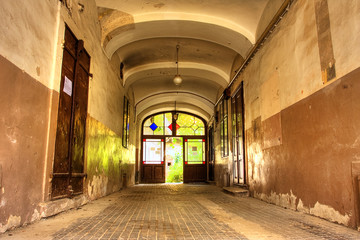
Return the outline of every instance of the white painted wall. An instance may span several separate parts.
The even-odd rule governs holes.
[[[5,0],[0,3],[0,34],[0,54],[32,77],[51,89],[53,88],[54,68],[54,64],[56,52],[56,46],[58,26],[58,14],[60,4],[58,0],[31,1],[15,0],[7,1]]]

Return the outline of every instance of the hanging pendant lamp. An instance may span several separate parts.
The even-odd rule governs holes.
[[[176,47],[177,52],[176,53],[176,62],[177,72],[173,80],[174,84],[178,86],[179,85],[182,83],[182,79],[178,72],[178,54],[180,46],[178,44]]]

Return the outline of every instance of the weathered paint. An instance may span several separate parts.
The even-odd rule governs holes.
[[[46,87],[0,55],[0,107],[1,111],[0,124],[0,154],[1,152],[0,164],[2,167],[2,188],[0,194],[0,222],[4,231],[8,227],[13,227],[15,223],[23,224],[31,221],[32,214],[37,205],[42,199],[42,193],[43,173],[46,150],[47,130],[47,126],[49,106],[49,102],[51,91]],[[9,216],[18,216],[15,221]]]
[[[10,217],[8,218],[6,223],[4,224],[0,224],[0,233],[4,233],[6,230],[11,229],[20,225],[21,221],[21,217],[20,216],[16,216],[10,215]]]
[[[316,20],[317,9],[314,1],[302,0],[294,2],[289,11],[233,85],[232,94],[236,91],[241,81],[244,81],[246,144],[248,167],[247,174],[250,191],[253,196],[278,205],[311,214],[355,228],[359,223],[359,203],[357,173],[354,169],[354,162],[360,159],[359,140],[360,96],[359,44],[356,43],[360,36],[358,29],[360,25],[359,19],[360,9],[358,1],[351,1],[346,4],[338,1],[328,0],[327,26],[332,30],[323,28],[326,34],[331,35],[326,44],[332,43],[334,60],[336,64],[336,78],[324,85],[322,75],[322,54],[326,54],[318,46],[323,43],[318,34],[318,24]],[[217,155],[216,161],[222,159]]]
[[[284,194],[278,194],[272,191],[270,195],[263,194],[265,193],[260,193],[254,192],[254,197],[273,204],[286,208],[302,212],[323,218],[333,222],[340,223],[338,224],[348,225],[352,214],[351,213],[347,214],[342,214],[330,206],[321,204],[318,202],[312,207],[308,206],[304,206],[303,201],[293,194],[292,190],[290,190],[290,193]],[[296,205],[297,201],[299,203]]]
[[[317,26],[318,40],[319,52],[321,69],[322,73],[322,79],[324,83],[328,82],[336,77],[336,72],[334,55],[333,48],[331,32],[329,15],[328,2],[327,0],[315,0],[315,13]]]
[[[357,120],[360,116],[360,108],[355,102],[359,102],[360,86],[358,82],[360,75],[360,68],[338,80],[332,84],[275,115],[263,121],[258,118],[254,120],[251,128],[247,130],[248,170],[250,189],[254,196],[269,202],[285,207],[299,210],[346,225],[355,227],[356,218],[355,213],[355,199],[353,187],[353,177],[350,170],[354,161],[360,155],[359,148],[359,128]],[[277,126],[279,117],[281,121],[281,129],[282,143],[270,147],[266,145],[265,130],[264,126]]]
[[[0,25],[0,51],[2,55],[32,77],[46,86],[51,89],[52,83],[52,73],[54,60],[54,52],[56,45],[54,38],[57,30],[56,26],[56,22],[59,1],[49,0],[51,1],[23,1],[16,0],[12,1],[2,1],[0,8],[0,21],[5,24]],[[41,15],[41,21],[38,19]]]
[[[39,205],[39,210],[34,211],[33,215],[35,219],[33,220],[37,220],[40,218],[44,218],[48,217],[53,216],[61,212],[69,210],[75,208],[77,208],[85,204],[89,201],[88,197],[85,195],[80,195],[70,199],[68,198],[61,199],[53,201],[41,202]]]
[[[95,199],[119,190],[127,184],[129,185],[134,184],[134,175],[135,157],[131,157],[134,150],[133,145],[129,145],[129,150],[123,148],[121,135],[117,134],[100,122],[88,115],[87,126],[87,144],[86,148],[87,164],[87,172],[88,176],[87,181],[87,185],[88,195],[90,199]],[[126,177],[126,183],[123,182],[124,174]]]
[[[122,121],[122,100],[125,93],[119,78],[119,58],[115,55],[110,62],[100,46],[101,33],[95,1],[86,1],[84,12],[79,12],[75,7],[69,10],[57,0],[39,1],[33,4],[15,0],[2,4],[0,8],[0,17],[3,23],[0,27],[2,43],[0,47],[2,54],[0,58],[0,106],[2,113],[0,128],[1,175],[0,206],[0,217],[1,231],[5,231],[11,227],[18,226],[85,204],[90,199],[94,199],[119,190],[124,184],[131,185],[134,181],[134,135],[130,135],[130,146],[125,150],[121,145]],[[88,178],[85,182],[84,194],[75,198],[49,201],[51,182],[50,174],[52,171],[54,151],[58,102],[59,97],[63,38],[66,23],[78,38],[84,40],[85,47],[89,52],[91,59],[90,71],[94,76],[90,78],[88,114],[98,121],[90,119],[87,126],[86,159]],[[88,186],[94,186],[96,194],[88,190]],[[96,152],[96,144],[100,144],[102,148]],[[93,172],[93,166],[97,166],[99,173]],[[37,21],[38,16],[42,16],[42,22]],[[131,123],[131,132],[135,125]],[[129,93],[131,102],[133,96]],[[104,130],[99,133],[96,129]],[[77,6],[75,0],[73,6]],[[87,158],[91,154],[95,155]]]
[[[310,209],[310,214],[323,218],[327,219],[331,221],[339,223],[344,225],[348,225],[350,221],[350,218],[351,214],[346,214],[344,215],[337,211],[333,208],[329,206],[320,204],[321,203],[317,202],[314,207]]]

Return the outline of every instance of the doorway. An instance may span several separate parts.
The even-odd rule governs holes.
[[[63,53],[63,58],[59,99],[57,127],[54,159],[51,183],[52,184],[51,195],[52,200],[69,197],[83,193],[83,180],[86,175],[84,166],[86,121],[87,115],[88,94],[90,70],[90,57],[84,48],[84,42],[77,39],[66,25],[65,34],[65,41]]]
[[[183,138],[181,137],[167,137],[165,141],[166,143],[165,151],[166,177],[166,182],[169,183],[179,183],[183,182]]]
[[[194,115],[181,112],[166,112],[153,115],[144,120],[142,127],[142,150],[141,171],[141,183],[148,183],[183,182],[185,183],[192,182],[203,182],[207,180],[207,170],[206,145],[207,133],[206,125],[204,120]]]
[[[245,162],[244,139],[244,111],[243,88],[243,84],[242,82],[238,90],[232,98],[232,113],[233,141],[232,140],[233,146],[233,184],[246,184],[245,167]]]
[[[215,156],[214,139],[214,128],[212,125],[209,129],[209,135],[208,140],[209,142],[208,146],[209,144],[209,181],[215,181]]]

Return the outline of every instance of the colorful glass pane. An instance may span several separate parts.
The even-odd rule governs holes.
[[[154,123],[153,122],[150,126],[150,128],[154,131],[159,127]]]
[[[173,113],[169,112],[167,113],[162,113],[151,117],[144,122],[143,129],[143,135],[173,135],[173,131],[174,131],[172,123],[173,119]],[[205,136],[205,130],[204,123],[201,119],[189,114],[180,113],[176,122],[176,136]]]
[[[202,120],[194,116],[187,114],[180,113],[179,115],[177,123],[179,124],[179,127],[177,131],[177,135],[184,135],[188,136],[190,135],[201,136],[205,135],[205,131],[204,124]]]
[[[187,164],[203,164],[205,160],[205,142],[202,141],[202,139],[188,139],[188,141],[185,141],[185,149],[186,147],[185,154],[185,162],[187,162]]]
[[[172,121],[172,113],[166,113],[165,116],[165,126],[167,126],[171,125]],[[168,128],[165,128],[165,135],[172,135],[172,129]]]
[[[163,139],[145,139],[147,140],[143,141],[143,164],[162,164],[164,153],[164,146]]]
[[[190,127],[194,130],[195,133],[196,131],[199,127],[198,125],[194,124]]]

